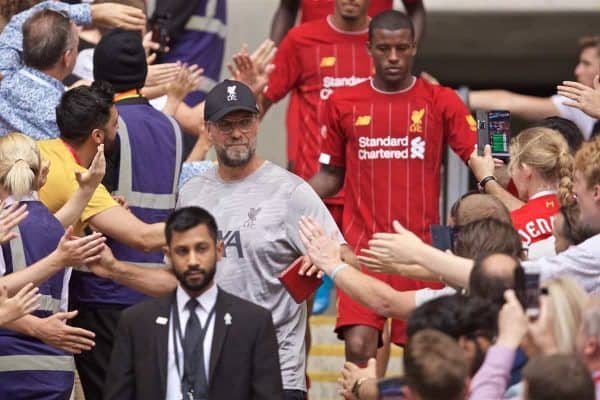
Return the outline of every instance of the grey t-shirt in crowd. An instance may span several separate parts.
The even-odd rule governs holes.
[[[198,206],[204,208],[215,217],[219,231],[219,237],[224,243],[224,258],[217,264],[216,282],[224,290],[271,310],[279,344],[279,353],[284,389],[306,391],[305,374],[305,336],[307,315],[306,304],[297,305],[276,277],[304,252],[298,231],[298,222],[301,215],[310,216],[320,223],[328,234],[336,232],[341,244],[345,242],[334,221],[322,201],[310,186],[299,177],[266,160],[256,171],[244,179],[233,181],[223,181],[218,175],[218,168],[213,168],[190,180],[181,188],[177,207]]]

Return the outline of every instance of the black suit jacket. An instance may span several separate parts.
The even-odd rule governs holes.
[[[216,302],[214,330],[210,361],[209,382],[209,400],[282,400],[283,394],[277,340],[270,311],[225,292],[219,288]],[[167,296],[146,301],[131,307],[123,312],[117,331],[110,365],[104,390],[104,400],[165,400],[167,375],[169,323],[161,324],[156,322],[158,317],[170,318],[171,305],[175,295],[174,292]],[[226,326],[224,317],[227,312],[231,315],[231,324]]]

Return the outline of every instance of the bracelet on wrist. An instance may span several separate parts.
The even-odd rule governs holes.
[[[359,400],[360,400],[359,391],[362,384],[370,378],[366,377],[362,377],[358,379],[357,379],[354,384],[351,390],[351,393]]]
[[[484,192],[485,192],[485,186],[491,181],[496,181],[496,179],[493,175],[489,175],[489,176],[484,177],[478,184],[481,191]]]
[[[335,281],[335,277],[338,273],[340,271],[348,267],[348,264],[344,263],[340,263],[342,264],[337,265],[332,271],[330,275],[331,280],[334,281]]]

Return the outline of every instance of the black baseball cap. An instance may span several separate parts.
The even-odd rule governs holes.
[[[259,114],[256,98],[250,88],[241,82],[226,79],[218,84],[210,90],[205,99],[204,116],[205,121],[209,121],[214,122],[219,120],[231,112],[241,110]]]

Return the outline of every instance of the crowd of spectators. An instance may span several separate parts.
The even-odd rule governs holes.
[[[600,399],[600,163],[600,37],[582,38],[574,81],[561,81],[554,97],[538,98],[502,91],[472,91],[442,86],[431,75],[415,76],[412,67],[425,32],[426,12],[422,0],[403,0],[406,13],[394,9],[392,0],[325,0],[318,2],[282,0],[273,18],[271,36],[251,53],[243,43],[228,64],[227,79],[220,81],[227,20],[226,0],[120,0],[72,1],[0,0],[0,399],[164,399],[303,400],[311,394],[307,370],[311,313],[325,310],[331,285],[337,292],[335,332],[344,343],[346,361],[339,377],[340,396],[353,400],[380,399],[388,389],[407,400]],[[478,149],[474,109],[503,109],[533,121],[511,137],[507,158],[494,158],[490,144]],[[256,150],[261,120],[270,107],[290,93],[286,119],[288,171],[261,157]],[[439,203],[446,143],[471,171],[476,185],[453,204],[447,220],[440,224]],[[391,344],[403,347],[403,375],[391,381],[385,373]],[[314,308],[311,297],[298,301],[292,294],[323,278]],[[285,286],[281,280],[297,259],[301,267]],[[217,161],[205,159],[211,147]],[[434,233],[445,235],[441,246]]]

